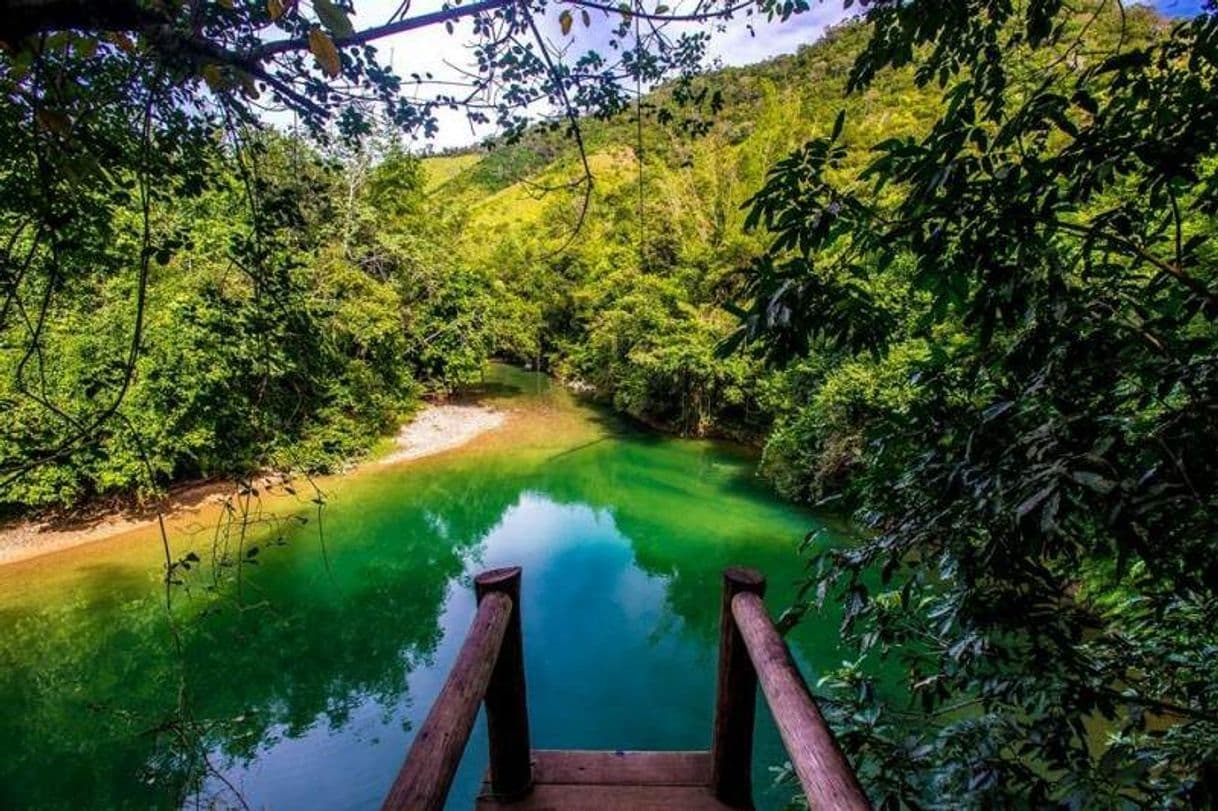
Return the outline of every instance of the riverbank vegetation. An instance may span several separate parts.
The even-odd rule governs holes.
[[[171,482],[217,476],[241,478],[267,467],[321,471],[334,469],[395,428],[425,389],[444,392],[475,379],[492,346],[493,296],[488,278],[446,256],[452,223],[431,215],[419,162],[393,146],[346,155],[323,155],[300,140],[265,133],[252,137],[240,158],[218,143],[208,150],[203,188],[173,191],[157,207],[152,228],[172,241],[174,250],[151,256],[140,296],[127,268],[140,262],[141,244],[129,236],[140,216],[137,200],[81,220],[71,252],[86,253],[96,272],[56,282],[56,294],[45,310],[22,306],[8,333],[21,350],[2,354],[6,423],[0,451],[6,470],[30,466],[6,486],[4,502],[27,507],[70,506],[109,496],[151,496]],[[125,362],[138,316],[140,351],[129,374]],[[114,410],[86,442],[70,444],[75,433]],[[11,200],[34,194],[9,176]],[[246,184],[258,186],[258,209],[251,209]],[[46,254],[32,262],[67,263]]]
[[[338,120],[363,142],[316,144],[216,116],[213,129],[182,125],[162,151],[124,139],[130,119],[151,121],[147,97],[89,121],[121,154],[104,166],[78,162],[73,119],[10,94],[3,125],[15,167],[0,177],[8,244],[0,448],[6,506],[21,511],[159,489],[181,477],[243,474],[270,465],[324,471],[368,447],[424,392],[461,386],[492,356],[543,367],[636,418],[684,435],[742,437],[763,447],[761,472],[784,496],[852,513],[866,533],[855,547],[828,549],[809,537],[810,573],[798,614],[828,599],[843,606],[848,662],[821,685],[864,783],[883,807],[1202,807],[1218,798],[1218,549],[1218,365],[1218,297],[1212,236],[1218,209],[1218,14],[1171,22],[1142,7],[1034,3],[1024,8],[970,3],[880,5],[792,56],[659,84],[689,66],[672,51],[633,113],[619,89],[573,101],[542,59],[523,61],[567,128],[531,128],[504,112],[508,136],[486,148],[419,160],[367,118]],[[874,682],[879,658],[900,660],[905,673],[901,703]],[[324,74],[368,70],[363,56],[335,66],[320,45],[312,50]],[[92,60],[69,35],[63,60]],[[48,164],[72,195],[47,185]]]

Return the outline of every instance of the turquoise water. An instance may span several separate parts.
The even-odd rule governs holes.
[[[455,453],[363,473],[333,484],[320,532],[312,504],[296,511],[310,522],[286,530],[277,544],[251,535],[258,563],[243,567],[239,595],[230,572],[215,590],[209,565],[193,572],[172,594],[173,634],[155,566],[92,555],[67,579],[26,572],[23,596],[0,603],[0,700],[8,710],[0,720],[0,806],[7,808],[103,807],[208,807],[377,809],[454,659],[475,609],[469,578],[482,569],[513,563],[524,567],[522,611],[533,744],[538,748],[705,749],[709,744],[713,711],[720,572],[731,563],[757,567],[770,577],[770,609],[776,613],[790,600],[801,569],[795,544],[818,523],[815,516],[778,501],[753,477],[754,458],[732,445],[658,437],[574,402],[535,376],[499,368],[491,388],[500,406],[514,410],[506,429]],[[791,639],[808,677],[837,662],[834,620],[822,617],[799,628]],[[761,808],[782,808],[791,790],[773,787],[767,770],[785,759],[771,721],[760,713],[755,774]],[[487,762],[485,731],[480,719],[455,782],[449,808],[470,808]],[[185,542],[209,560],[210,534],[204,530]],[[46,588],[29,588],[29,577],[48,576]]]

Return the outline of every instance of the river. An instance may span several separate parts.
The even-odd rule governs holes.
[[[166,596],[160,573],[158,535],[149,531],[0,568],[0,808],[246,807],[257,809],[376,809],[455,657],[475,607],[469,578],[482,569],[515,563],[524,566],[522,609],[532,739],[537,748],[702,749],[709,745],[713,711],[720,573],[730,563],[757,567],[770,578],[769,606],[775,614],[791,600],[802,566],[794,550],[818,516],[777,500],[754,475],[755,456],[730,444],[663,437],[576,401],[539,375],[494,366],[486,385],[488,401],[511,412],[505,427],[453,452],[397,466],[372,467],[321,484],[328,501],[319,515],[302,484],[299,502],[279,500],[270,511],[289,520],[249,532],[239,592],[232,570],[215,585],[210,559],[218,510],[198,515],[192,530],[171,531],[175,557],[194,551],[201,559]],[[837,662],[835,617],[806,620],[790,638],[809,680]],[[755,772],[760,809],[782,809],[792,790],[772,785],[769,769],[785,760],[771,719],[760,710]],[[480,720],[457,775],[448,808],[470,809],[487,761],[485,729]]]

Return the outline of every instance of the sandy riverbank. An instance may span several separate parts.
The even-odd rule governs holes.
[[[157,509],[137,509],[55,521],[21,521],[0,526],[0,565],[25,560],[69,548],[101,541],[155,524],[157,517]],[[384,456],[366,463],[379,466],[397,464],[452,450],[502,426],[508,416],[503,411],[480,405],[444,405],[426,405],[395,437],[394,449]],[[162,509],[165,516],[177,522],[221,501],[234,490],[231,482],[213,481],[183,485],[171,491]]]
[[[482,434],[501,427],[507,417],[503,411],[480,405],[431,405],[419,413],[412,421],[401,428],[395,439],[395,450],[377,460],[375,464],[392,464],[424,457],[462,446]]]

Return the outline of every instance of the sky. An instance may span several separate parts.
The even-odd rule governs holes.
[[[754,63],[782,54],[794,53],[800,46],[816,42],[827,28],[846,19],[852,13],[843,9],[841,0],[826,0],[814,3],[810,11],[794,16],[784,23],[742,18],[727,22],[721,31],[713,32],[708,54],[717,64],[737,66]],[[398,75],[407,78],[413,73],[430,74],[441,80],[460,79],[460,69],[472,69],[469,45],[473,42],[472,23],[468,19],[459,22],[450,36],[441,25],[381,39],[377,44],[381,54],[391,62]],[[607,46],[611,28],[617,24],[617,16],[592,12],[592,27],[586,29],[577,20],[569,36],[563,36],[558,23],[559,6],[553,5],[541,26],[544,35],[557,47],[567,47],[569,56],[573,58],[592,48],[608,56],[613,53]],[[434,139],[423,143],[437,150],[473,144],[494,133],[489,129],[471,129],[463,113],[444,110],[439,114],[440,132]],[[402,0],[356,0],[356,29],[383,23],[392,17]],[[1202,9],[1205,0],[1153,0],[1152,5],[1169,17],[1193,16]],[[413,0],[408,17],[439,9],[444,0]],[[668,0],[673,14],[693,5],[689,0]],[[661,0],[643,0],[645,8]]]
[[[1190,17],[1199,14],[1205,5],[1204,0],[1155,0],[1147,4],[1156,8],[1165,15],[1171,17]]]

